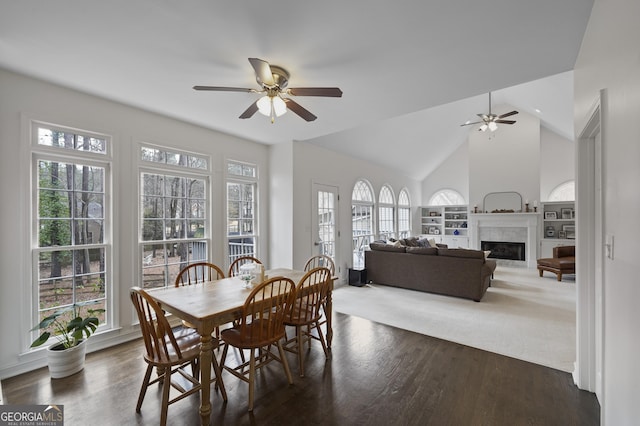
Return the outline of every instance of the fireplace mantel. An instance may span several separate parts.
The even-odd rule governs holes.
[[[538,241],[538,226],[540,219],[540,212],[530,212],[528,213],[472,213],[468,215],[469,223],[468,227],[470,248],[480,249],[480,228],[526,228],[527,232],[526,242],[526,266],[533,269],[536,265]]]

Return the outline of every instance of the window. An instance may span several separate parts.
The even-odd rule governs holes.
[[[58,309],[75,305],[80,302],[91,304],[90,308],[106,310],[99,316],[101,327],[111,323],[111,306],[112,284],[110,276],[110,260],[111,256],[109,207],[110,166],[107,161],[110,139],[105,136],[34,122],[32,134],[35,138],[32,151],[34,178],[32,191],[36,199],[33,214],[33,262],[37,267],[33,281],[34,312],[32,316],[33,326]]]
[[[384,185],[381,189],[378,204],[378,224],[379,238],[384,239],[395,238],[396,235],[395,230],[395,202],[393,193],[391,189],[388,185]]]
[[[354,186],[352,194],[352,225],[353,247],[353,267],[357,269],[364,268],[364,250],[374,239],[374,230],[373,213],[374,205],[373,192],[369,183],[363,180],[359,180]]]
[[[559,185],[552,190],[549,196],[548,201],[575,201],[575,180],[570,180]]]
[[[142,288],[164,287],[173,284],[179,271],[191,263],[209,260],[208,201],[209,186],[208,163],[205,156],[197,156],[187,153],[180,153],[144,146],[140,149],[142,162],[140,172],[140,251],[142,262]]]
[[[466,204],[464,197],[461,194],[454,190],[448,189],[440,190],[433,194],[429,201],[428,205],[462,205]]]
[[[411,233],[410,208],[410,201],[408,192],[406,189],[402,189],[399,194],[398,199],[398,234],[399,238],[406,238],[410,237]]]
[[[229,161],[227,167],[227,223],[228,257],[229,264],[239,257],[246,256],[258,257],[257,248],[257,221],[256,217],[257,189],[257,166],[250,164],[233,161]]]

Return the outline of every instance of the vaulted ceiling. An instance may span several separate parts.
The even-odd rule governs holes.
[[[470,128],[459,125],[488,109],[487,92],[493,92],[494,112],[501,113],[514,108],[540,116],[542,125],[573,140],[572,71],[592,6],[593,0],[503,0],[395,1],[369,0],[305,2],[288,0],[217,2],[211,1],[125,0],[33,0],[2,2],[0,14],[0,67],[265,144],[303,140],[405,172],[407,159],[428,158],[412,171],[411,178],[422,179],[465,140]],[[343,98],[296,97],[296,101],[319,117],[310,124],[289,111],[274,122],[259,114],[245,121],[237,118],[259,95],[236,92],[198,92],[191,89],[194,84],[258,88],[248,57],[258,57],[290,71],[289,87],[339,86],[344,92]]]

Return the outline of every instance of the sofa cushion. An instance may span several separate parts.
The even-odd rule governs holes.
[[[369,244],[369,246],[372,250],[384,251],[395,252],[400,252],[404,253],[407,249],[403,246],[396,246],[392,244],[382,243],[373,242]]]
[[[438,249],[433,247],[407,247],[406,250],[407,253],[415,254],[428,255],[437,255],[438,253]]]
[[[418,237],[411,237],[409,238],[399,240],[401,244],[407,247],[419,247]]]
[[[479,250],[466,249],[460,248],[455,249],[443,248],[438,248],[438,255],[442,256],[446,256],[464,258],[476,258],[480,259],[485,260],[485,256],[483,251]]]

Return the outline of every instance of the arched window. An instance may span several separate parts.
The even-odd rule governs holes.
[[[404,187],[400,192],[398,198],[398,234],[399,238],[408,238],[411,234],[410,207],[410,200],[408,192]]]
[[[374,204],[373,192],[370,184],[364,180],[358,180],[354,186],[352,194],[352,225],[353,247],[353,267],[357,269],[364,268],[364,250],[374,238],[374,224],[373,220]]]
[[[466,204],[464,197],[456,191],[451,189],[443,189],[434,193],[430,199],[428,205],[462,205]]]
[[[549,196],[548,201],[575,201],[575,180],[571,180],[563,183],[557,186],[551,191]]]
[[[387,185],[385,185],[381,188],[378,203],[378,224],[379,238],[384,239],[395,238],[395,198],[392,189]]]

